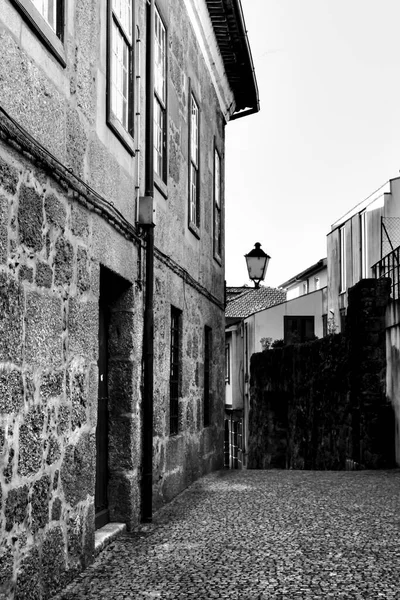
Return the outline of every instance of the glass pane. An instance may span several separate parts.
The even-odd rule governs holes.
[[[113,0],[112,9],[115,16],[119,24],[123,29],[130,42],[132,39],[132,0]]]
[[[198,108],[193,96],[191,98],[191,158],[196,167],[198,166],[198,123],[199,117]]]
[[[129,100],[129,49],[119,29],[113,19],[112,28],[112,45],[111,68],[111,107],[112,111],[116,117],[127,130],[128,128]]]
[[[50,26],[56,32],[57,4],[57,0],[31,0],[36,9],[38,10],[44,19]]]
[[[165,103],[165,93],[166,85],[165,87],[166,75],[166,32],[157,9],[155,12],[155,59],[154,57],[155,65],[155,90],[162,102]]]

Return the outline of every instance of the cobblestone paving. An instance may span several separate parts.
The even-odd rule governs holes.
[[[56,600],[101,599],[113,600],[134,599],[184,599],[207,600],[218,598],[241,600],[342,598],[347,599],[400,599],[400,470],[372,472],[248,471],[222,471],[202,478],[155,515],[154,522],[134,535],[123,535],[101,553],[94,564],[59,596]]]

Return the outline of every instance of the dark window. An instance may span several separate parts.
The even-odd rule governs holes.
[[[66,59],[63,45],[64,35],[64,0],[13,0],[14,4],[30,27],[64,67],[66,66]]]
[[[221,206],[221,158],[216,148],[214,151],[214,257],[220,260],[222,255],[222,229]]]
[[[284,316],[284,340],[286,344],[301,343],[310,340],[314,338],[314,316]]]
[[[134,102],[133,91],[133,59],[134,12],[132,0],[109,0],[108,29],[108,57],[107,80],[107,117],[109,125],[128,150],[133,154],[134,150],[133,135]]]
[[[205,341],[204,344],[204,425],[205,427],[210,425],[211,403],[211,362],[212,340],[212,331],[210,327],[206,326],[204,330]]]
[[[171,306],[171,329],[170,352],[170,434],[173,435],[177,434],[179,430],[179,399],[180,391],[181,369],[181,354],[180,350],[181,334],[181,311]]]
[[[230,348],[229,344],[226,344],[225,349],[225,382],[230,383]]]
[[[200,129],[200,113],[198,104],[192,92],[190,96],[189,108],[190,112],[189,117],[189,125],[190,129],[189,142],[189,227],[198,238],[200,225],[200,194],[199,190],[200,184],[199,168],[200,164],[199,139]]]

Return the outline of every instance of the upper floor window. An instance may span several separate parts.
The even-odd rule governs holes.
[[[284,316],[284,340],[286,344],[302,343],[314,339],[314,316]]]
[[[221,259],[222,251],[222,230],[221,207],[221,158],[216,148],[214,151],[214,255],[217,259]]]
[[[340,255],[339,254],[340,271],[340,292],[344,292],[346,289],[346,245],[345,230],[345,226],[339,227],[339,249]]]
[[[315,290],[319,290],[320,288],[320,279],[319,277],[315,277],[314,280],[314,288]]]
[[[66,59],[63,45],[64,33],[64,8],[65,0],[13,0],[14,4],[31,28],[38,36],[41,40],[64,67],[66,66]]]
[[[360,262],[361,278],[366,279],[368,276],[368,263],[367,240],[367,232],[366,211],[360,212]]]
[[[167,176],[166,161],[166,108],[167,92],[166,45],[166,30],[159,13],[155,8],[155,32],[154,41],[155,45],[154,52],[154,170],[156,175],[165,183]]]
[[[225,381],[226,383],[230,383],[230,345],[226,343],[225,348]]]
[[[194,233],[199,234],[200,220],[199,191],[199,132],[200,134],[199,125],[200,117],[198,105],[193,94],[190,94],[190,145],[189,182],[189,225]]]
[[[109,5],[108,57],[107,86],[107,92],[108,122],[127,148],[133,153],[133,118],[134,114],[133,105],[133,42],[134,20],[132,0],[110,0]]]

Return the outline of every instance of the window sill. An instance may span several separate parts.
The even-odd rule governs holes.
[[[190,220],[188,227],[192,234],[198,239],[200,239],[200,231],[198,227],[192,222]]]
[[[161,179],[157,173],[154,173],[154,182],[155,186],[159,191],[164,198],[167,199],[168,197],[168,189],[166,183]]]
[[[35,7],[30,0],[12,0],[15,6],[29,26],[47,48],[64,68],[66,67],[66,56],[64,47],[62,42],[50,26]]]
[[[113,114],[109,112],[107,120],[107,124],[129,153],[133,156],[135,155],[134,139],[124,128],[120,122]]]

